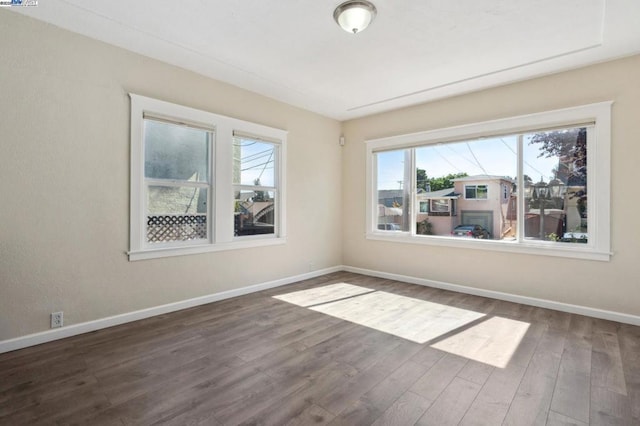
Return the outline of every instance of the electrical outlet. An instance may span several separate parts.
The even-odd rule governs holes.
[[[51,328],[58,328],[63,326],[63,312],[61,311],[59,312],[55,312],[51,314]]]

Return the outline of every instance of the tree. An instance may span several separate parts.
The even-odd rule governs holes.
[[[461,173],[449,174],[445,176],[434,178],[429,178],[426,173],[425,169],[416,168],[416,174],[417,188],[426,191],[436,191],[444,189],[452,188],[454,186],[453,179],[469,176],[467,173]]]
[[[572,197],[577,197],[583,204],[586,199],[587,165],[587,133],[586,128],[572,128],[538,133],[534,134],[530,140],[530,144],[541,144],[539,157],[558,157],[559,161],[558,167],[554,171],[556,175],[555,178],[560,180],[568,186],[583,186],[585,190],[579,190],[569,195]]]
[[[417,168],[417,174],[416,178],[417,186],[418,189],[422,189],[423,191],[427,191],[427,186],[429,183],[428,178],[424,169]]]
[[[573,128],[554,131],[544,132],[534,134],[530,140],[530,144],[541,144],[539,157],[559,157],[559,162],[556,178],[561,180],[566,183],[572,178],[577,179],[586,180],[586,167],[587,157],[586,134],[586,128]]]
[[[454,174],[449,174],[445,176],[436,178],[432,178],[429,180],[431,187],[431,191],[436,191],[444,189],[453,188],[454,184],[453,180],[459,178],[466,177],[469,175],[466,173],[456,173]]]
[[[255,194],[251,199],[255,202],[261,202],[266,201],[267,197],[264,191],[254,191],[254,195]],[[261,185],[259,177],[254,180],[254,184],[255,186],[259,186]]]

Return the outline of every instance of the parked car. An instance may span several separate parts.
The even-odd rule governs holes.
[[[386,223],[382,224],[378,224],[378,229],[381,230],[400,231],[402,230],[399,224],[393,223]]]
[[[588,241],[588,234],[583,232],[566,232],[568,233],[564,233],[562,239],[559,240],[563,242],[583,243],[587,243]]]
[[[489,239],[490,235],[489,231],[479,225],[466,225],[462,224],[455,227],[451,234],[456,237],[474,238],[483,239]]]

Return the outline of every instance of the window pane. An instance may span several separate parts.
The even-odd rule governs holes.
[[[149,186],[147,192],[147,204],[148,208],[147,221],[147,242],[152,243],[160,242],[185,241],[207,238],[207,216],[206,212],[207,188],[155,186]]]
[[[275,187],[275,178],[276,148],[275,144],[238,137],[234,137],[234,150],[233,181],[235,184],[248,185],[260,185],[264,186]]]
[[[431,210],[434,212],[449,212],[449,201],[447,200],[441,200],[435,199],[433,200],[432,201],[432,206]]]
[[[517,136],[505,136],[478,140],[435,144],[416,148],[416,164],[417,202],[430,201],[430,212],[419,212],[416,217],[417,233],[422,234],[462,238],[491,239],[515,239],[517,226],[515,209],[516,203],[510,204],[513,184],[517,175]]]
[[[377,171],[377,190],[378,204],[376,229],[387,231],[410,231],[409,213],[411,182],[411,150],[398,150],[376,153]]]
[[[475,199],[476,197],[476,187],[474,186],[465,186],[465,198],[468,199]]]
[[[476,188],[476,198],[479,199],[487,199],[488,197],[488,189],[487,185],[477,185]]]
[[[588,239],[587,218],[587,128],[570,128],[560,130],[535,133],[524,135],[524,171],[527,187],[525,199],[525,238],[570,243],[586,243]]]
[[[210,132],[203,130],[151,120],[144,120],[145,172],[145,178],[208,182],[209,140]]]
[[[245,190],[240,190],[235,192],[234,231],[234,236],[240,236],[264,234],[275,234],[275,191]]]

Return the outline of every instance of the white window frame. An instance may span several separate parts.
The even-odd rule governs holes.
[[[128,253],[130,261],[229,250],[275,245],[286,243],[286,151],[287,131],[224,116],[131,93],[131,159],[130,206],[130,249]],[[144,114],[172,122],[199,125],[214,130],[210,148],[209,169],[210,197],[208,201],[209,237],[207,241],[196,241],[168,243],[146,243],[146,205],[144,167]],[[274,234],[250,236],[234,237],[233,138],[234,132],[255,135],[263,138],[276,145],[276,196]]]
[[[609,261],[612,254],[610,238],[610,186],[611,108],[614,102],[609,101],[580,106],[451,127],[366,141],[366,239],[482,250],[564,257],[604,261]],[[519,229],[519,239],[515,241],[495,240],[471,240],[440,236],[415,235],[415,231],[390,233],[379,232],[376,228],[377,206],[376,153],[394,149],[411,148],[432,144],[467,140],[522,133],[544,129],[582,125],[585,123],[596,123],[588,129],[587,146],[587,183],[589,194],[587,201],[589,239],[587,244],[556,243],[551,241],[526,240],[522,237],[524,229]],[[521,172],[516,185],[520,211],[524,210],[523,177]],[[412,173],[412,201],[416,196],[416,176]],[[519,170],[523,169],[523,151],[519,149]],[[415,155],[411,162],[414,171]],[[410,220],[415,223],[415,216]]]

